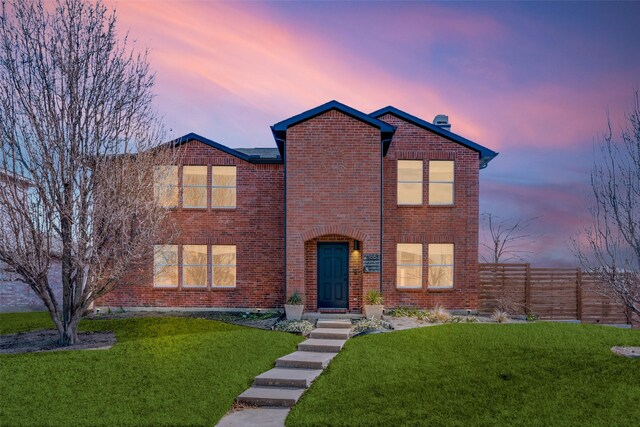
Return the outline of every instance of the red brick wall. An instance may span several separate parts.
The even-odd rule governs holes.
[[[384,163],[384,210],[383,293],[386,307],[413,306],[428,308],[440,305],[453,309],[476,308],[478,221],[478,153],[389,115],[380,118],[398,127]],[[360,311],[367,290],[379,288],[380,274],[362,272],[362,255],[380,252],[380,131],[338,111],[330,111],[288,129],[286,146],[287,212],[286,222],[287,258],[287,290],[289,294],[295,289],[303,296],[307,310],[316,310],[316,285],[317,241],[350,241],[350,311]],[[103,298],[98,305],[123,306],[262,308],[281,307],[284,302],[284,165],[254,165],[201,143],[193,141],[180,147],[184,152],[183,165],[237,165],[237,208],[233,210],[176,208],[170,215],[180,234],[173,241],[157,242],[179,244],[235,244],[237,248],[237,287],[233,289],[153,289],[152,256],[142,271],[129,274],[126,285]],[[419,207],[397,206],[397,159],[424,159],[424,205]],[[428,160],[455,160],[455,207],[428,207]],[[427,285],[428,243],[451,243],[455,245],[454,290],[428,290]],[[396,290],[396,243],[423,243],[423,288],[418,290]],[[361,241],[361,252],[354,259],[353,239]]]
[[[476,292],[478,269],[478,186],[479,162],[478,153],[391,115],[387,114],[379,118],[397,127],[390,149],[384,159],[384,197],[383,294],[385,307],[408,306],[430,308],[439,305],[452,309],[474,309],[478,306]],[[396,243],[423,243],[423,289],[400,290],[396,288]],[[427,285],[428,243],[454,243],[454,288],[445,290],[428,290]],[[397,206],[397,159],[404,160],[411,159],[424,160],[423,175],[423,205],[417,207]],[[444,207],[428,207],[428,160],[454,160],[454,206]]]
[[[306,268],[305,243],[326,235],[339,235],[362,241],[362,254],[379,253],[380,211],[380,171],[381,153],[380,130],[337,111],[330,111],[287,129],[286,153],[287,207],[287,290],[289,294],[295,289],[304,296],[308,309],[315,305],[312,295],[306,296],[306,292],[315,292],[316,273]],[[363,275],[361,289],[357,289],[357,281],[350,283],[350,295],[360,296],[369,289],[379,287],[379,273],[368,273]],[[308,249],[307,260],[315,261]],[[354,309],[362,303],[357,301]],[[350,296],[350,305],[354,301]]]
[[[235,289],[181,289],[159,289],[153,287],[153,261],[151,253],[142,271],[129,273],[125,284],[99,301],[97,306],[130,307],[196,307],[263,308],[282,307],[284,299],[284,170],[283,164],[253,164],[196,141],[192,141],[181,146],[183,165],[237,165],[237,209],[173,209],[169,214],[179,233],[175,239],[157,243],[180,244],[231,244],[236,245],[237,257],[237,281]],[[178,275],[182,276],[181,266]]]

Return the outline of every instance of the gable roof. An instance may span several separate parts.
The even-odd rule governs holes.
[[[194,140],[212,147],[248,162],[253,163],[282,163],[282,158],[278,153],[276,149],[264,148],[241,148],[235,149],[231,148],[199,135],[195,133],[190,133],[181,137],[169,142],[173,147],[177,147],[181,145]]]
[[[498,153],[463,137],[417,117],[409,114],[392,106],[388,106],[369,114],[373,117],[377,118],[387,114],[391,114],[399,118],[417,126],[430,131],[445,138],[478,152],[480,157],[480,169],[485,168],[489,162],[498,155]]]
[[[326,103],[277,123],[270,127],[272,131],[281,156],[284,156],[284,145],[286,141],[286,132],[288,128],[318,116],[329,111],[336,110],[373,127],[378,128],[381,133],[381,141],[383,144],[383,153],[386,154],[396,127],[364,113],[335,100],[333,100]]]

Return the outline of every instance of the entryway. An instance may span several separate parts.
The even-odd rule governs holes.
[[[349,242],[318,242],[317,251],[317,306],[319,310],[326,309],[347,309],[349,298]]]

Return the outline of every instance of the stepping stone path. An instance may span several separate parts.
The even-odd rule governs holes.
[[[249,407],[228,414],[223,417],[217,426],[222,427],[243,426],[280,427],[284,426],[284,421],[290,409],[299,399],[304,392],[321,373],[342,348],[351,334],[352,328],[351,322],[347,319],[325,320],[317,320],[316,328],[310,334],[310,338],[298,345],[298,351],[282,357],[277,360],[274,368],[256,377],[252,387],[241,394],[236,400],[239,405],[245,404]]]

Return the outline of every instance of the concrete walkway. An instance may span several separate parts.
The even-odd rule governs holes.
[[[277,360],[274,368],[256,377],[252,387],[245,391],[236,399],[237,403],[248,405],[240,410],[230,412],[221,419],[217,426],[222,427],[256,426],[265,427],[283,427],[287,415],[291,407],[297,402],[304,392],[321,373],[342,348],[351,334],[352,325],[349,320],[337,319],[335,320],[318,320],[316,327],[310,334],[310,338],[298,345],[298,351],[282,357]]]

